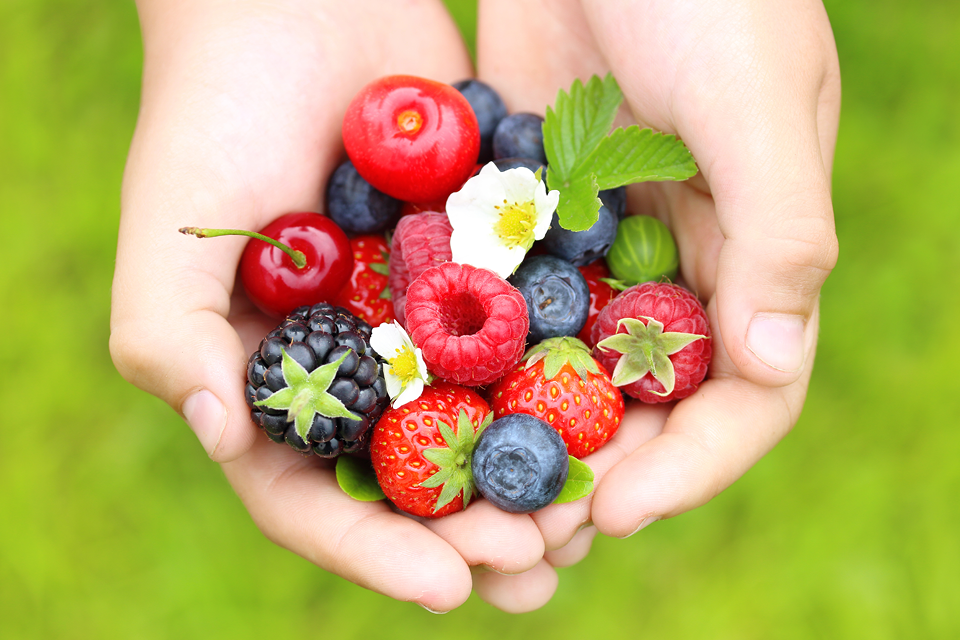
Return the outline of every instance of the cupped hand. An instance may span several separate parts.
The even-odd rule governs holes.
[[[625,538],[650,523],[703,505],[738,478],[783,437],[797,421],[806,396],[816,346],[819,291],[836,261],[837,249],[830,192],[830,175],[839,115],[840,91],[837,53],[823,4],[813,0],[716,0],[697,2],[662,0],[481,0],[478,28],[478,76],[502,93],[510,111],[540,112],[574,81],[613,71],[626,97],[618,124],[635,123],[678,135],[691,149],[701,173],[685,183],[647,183],[629,188],[629,212],[656,215],[672,229],[680,249],[681,279],[707,303],[715,348],[708,379],[693,396],[666,406],[630,405],[619,433],[604,448],[586,459],[597,475],[598,487],[589,499],[550,507],[535,515],[550,558],[569,564],[589,549],[578,530],[590,521],[604,534]]]
[[[247,357],[276,322],[251,307],[235,278],[245,238],[229,237],[201,241],[176,232],[183,225],[257,230],[286,212],[322,209],[324,184],[343,156],[339,130],[347,103],[364,84],[380,76],[401,72],[451,82],[473,75],[470,61],[457,31],[439,0],[322,2],[140,1],[145,54],[142,106],[125,173],[111,324],[111,351],[118,370],[131,382],[166,401],[188,421],[209,456],[218,462],[260,529],[272,540],[323,567],[369,589],[440,612],[461,605],[472,591],[472,566],[517,574],[538,566],[545,548],[533,519],[504,513],[482,504],[438,522],[422,523],[391,511],[386,504],[352,501],[338,487],[330,463],[269,442],[252,423],[242,395]],[[481,588],[481,595],[512,611],[519,602],[493,588]],[[540,606],[552,593],[552,589],[527,606]]]

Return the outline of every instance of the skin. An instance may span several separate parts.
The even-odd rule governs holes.
[[[803,405],[814,360],[820,289],[836,261],[838,249],[830,193],[830,178],[840,107],[839,67],[831,29],[822,3],[809,0],[736,0],[685,2],[670,0],[481,0],[478,30],[478,75],[502,93],[509,110],[539,112],[575,79],[614,72],[626,97],[617,124],[638,124],[678,135],[690,147],[702,173],[685,183],[649,183],[630,187],[628,211],[658,216],[673,231],[679,247],[682,281],[706,302],[714,339],[714,355],[708,379],[692,397],[667,406],[630,405],[617,437],[587,460],[597,475],[597,488],[591,498],[550,507],[534,515],[546,543],[545,562],[574,563],[588,553],[591,527],[573,535],[585,522],[609,536],[626,537],[659,519],[675,516],[707,502],[742,475],[795,425]],[[538,579],[548,586],[554,578],[541,571]]]
[[[464,512],[426,523],[400,515],[381,503],[358,503],[339,491],[330,464],[266,441],[250,421],[242,390],[246,358],[275,322],[253,309],[234,280],[244,239],[198,240],[176,233],[184,225],[259,229],[284,212],[321,209],[325,182],[343,156],[338,132],[347,103],[365,83],[384,74],[407,73],[453,83],[474,73],[458,33],[438,0],[294,1],[142,0],[138,3],[145,47],[142,105],[125,175],[111,323],[111,352],[119,372],[133,384],[163,399],[186,419],[267,537],[320,566],[372,590],[442,613],[461,605],[472,591],[506,612],[530,611],[547,603],[557,586],[555,567],[572,565],[586,555],[595,532],[624,537],[652,518],[677,515],[709,500],[743,473],[793,427],[803,403],[815,348],[818,291],[837,258],[828,183],[839,108],[839,75],[830,27],[821,4],[804,0],[700,3],[548,0],[481,0],[478,33],[478,76],[501,91],[511,111],[540,111],[575,78],[614,71],[628,100],[622,118],[681,135],[698,160],[702,174],[688,183],[646,185],[631,192],[630,210],[654,213],[671,226],[680,247],[683,277],[708,303],[715,339],[711,377],[699,393],[671,407],[631,407],[616,439],[587,460],[600,480],[594,496],[526,516],[507,514],[481,500]],[[795,372],[765,365],[746,345],[747,325],[757,313],[795,316],[803,320]]]

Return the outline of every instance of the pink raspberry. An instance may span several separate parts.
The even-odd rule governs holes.
[[[452,228],[445,213],[429,212],[420,213],[405,216],[398,222],[392,238],[388,282],[393,301],[395,316],[402,325],[406,326],[405,302],[409,285],[425,270],[438,264],[451,261],[450,239]]]
[[[692,394],[706,375],[712,354],[711,336],[708,319],[702,305],[694,295],[680,286],[668,283],[646,282],[629,288],[618,295],[601,311],[591,331],[591,339],[594,344],[594,356],[612,375],[613,383],[625,393],[646,403],[666,402],[686,397]]]
[[[421,350],[428,369],[436,376],[466,386],[478,386],[494,382],[519,362],[523,354],[529,323],[525,301],[517,289],[491,271],[453,262],[447,262],[423,271],[408,287],[406,303],[407,324],[412,340]]]

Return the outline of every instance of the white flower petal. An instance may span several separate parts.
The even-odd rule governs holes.
[[[402,391],[403,387],[400,378],[393,374],[392,370],[389,364],[384,364],[383,367],[384,379],[386,384],[388,396],[395,399]]]
[[[422,351],[420,348],[416,348],[414,352],[415,354],[417,365],[418,375],[425,380],[428,378],[429,373],[426,365],[422,355]]]
[[[374,328],[371,333],[370,344],[374,351],[384,359],[391,360],[409,343],[412,349],[412,344],[404,329],[395,320],[392,324],[384,323]]]
[[[407,386],[394,400],[392,406],[395,408],[417,399],[422,393],[424,386],[423,380],[419,379],[413,379]]]
[[[534,190],[538,183],[533,172],[524,166],[504,171],[501,175],[504,188],[504,196],[510,204],[520,204],[534,200]]]

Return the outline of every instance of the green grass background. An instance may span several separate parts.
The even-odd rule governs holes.
[[[519,617],[503,614],[474,597],[458,611],[439,617],[358,588],[265,541],[185,425],[166,406],[124,382],[114,370],[107,351],[109,304],[122,169],[137,111],[141,54],[136,13],[130,1],[4,0],[0,5],[0,212],[4,237],[0,274],[0,372],[0,638],[260,638],[264,637],[407,638],[457,633],[461,637],[729,638],[960,638],[960,394],[960,330],[960,4],[954,1],[828,0],[840,53],[845,95],[833,183],[841,260],[823,290],[822,334],[814,379],[803,416],[793,432],[738,483],[702,509],[655,525],[627,541],[598,538],[588,561],[561,571],[561,588],[545,608]],[[464,26],[471,29],[473,4],[452,1]]]

